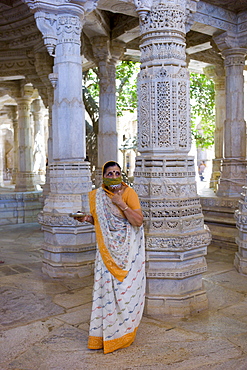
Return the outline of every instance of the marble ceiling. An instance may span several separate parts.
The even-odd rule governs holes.
[[[31,83],[41,91],[48,82],[48,74],[52,72],[53,59],[47,52],[43,42],[42,36],[36,25],[33,14],[23,0],[0,0],[0,94],[3,94],[4,82],[16,81],[25,76],[27,82]],[[126,44],[125,60],[139,60],[139,20],[133,3],[120,0],[98,0],[98,8],[87,16],[82,35],[82,53],[84,57],[83,69],[94,66],[92,55],[92,41],[94,37],[103,36],[122,41]],[[198,2],[199,14],[194,25],[188,33],[186,39],[187,51],[191,61],[191,66],[199,69],[209,64],[222,63],[222,59],[217,49],[212,42],[212,36],[226,30],[218,28],[217,24],[203,24],[200,20],[208,16],[204,9],[211,5],[210,10],[216,15],[218,8],[220,16],[233,19],[240,12],[247,11],[247,0],[207,0]]]
[[[246,11],[247,9],[247,1],[245,0],[204,0],[205,2],[225,9],[228,10],[238,13],[239,12]]]

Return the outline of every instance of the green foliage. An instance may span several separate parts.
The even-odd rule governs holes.
[[[214,143],[215,119],[215,94],[214,85],[213,81],[202,74],[191,73],[191,84],[190,88],[191,108],[191,125],[192,135],[196,142],[196,146],[202,148],[207,148],[211,147]]]
[[[137,107],[137,87],[136,89],[137,81],[136,81],[139,70],[140,64],[135,62],[127,61],[122,61],[116,68],[116,77],[117,99],[116,103],[117,107],[117,115],[122,116],[124,111],[128,111],[133,112]]]
[[[137,98],[136,83],[137,75],[139,71],[139,63],[135,62],[127,61],[121,61],[116,67],[116,107],[118,116],[122,116],[126,110],[127,111],[134,112],[137,106]],[[89,70],[84,73],[84,86],[83,90],[91,95],[91,100],[93,99],[97,105],[99,102],[99,87],[98,68],[94,68]]]
[[[99,83],[98,72],[98,68],[95,68],[91,69],[87,70],[89,71],[84,72],[84,89],[86,88],[91,97],[95,102],[95,104],[98,104],[99,100]]]
[[[87,143],[87,154],[92,166],[97,166],[97,139],[99,116],[99,85],[98,68],[94,68],[84,72],[83,100],[85,108],[90,118],[90,124],[88,123],[86,127]],[[127,111],[134,112],[137,106],[137,100],[136,81],[139,70],[139,63],[128,61],[121,61],[116,67],[116,107],[118,116],[122,116],[126,110]]]

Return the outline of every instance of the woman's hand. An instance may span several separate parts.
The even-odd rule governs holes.
[[[83,223],[84,222],[88,222],[92,224],[93,225],[94,225],[94,221],[93,216],[89,215],[84,215],[86,216],[82,216],[74,217],[74,219],[76,219],[78,221]]]
[[[123,201],[122,196],[120,192],[116,193],[115,193],[111,199],[112,203],[116,205],[121,209],[124,209],[126,207],[126,203]]]
[[[143,223],[143,215],[141,209],[134,210],[129,207],[128,208],[124,210],[124,214],[127,219],[132,226],[136,226],[140,227]]]
[[[136,226],[140,227],[142,225],[143,221],[143,217],[142,212],[140,209],[136,210],[131,209],[123,200],[120,192],[114,194],[111,200],[116,205],[123,211],[124,215],[130,223],[132,226]]]

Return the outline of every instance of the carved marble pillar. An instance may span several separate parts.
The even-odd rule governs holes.
[[[94,56],[95,60],[97,60],[99,75],[99,85],[100,89],[99,98],[99,128],[97,137],[98,147],[98,167],[96,171],[96,177],[95,182],[96,187],[100,186],[102,182],[102,167],[104,163],[110,160],[118,161],[118,136],[117,131],[116,98],[116,64],[124,50],[124,43],[110,42],[108,37],[96,37],[92,41]]]
[[[238,208],[235,212],[236,225],[238,232],[237,236],[235,240],[239,250],[235,254],[234,265],[240,274],[247,275],[247,186],[243,186],[241,194],[240,199],[238,203]]]
[[[17,153],[18,163],[18,169],[16,174],[16,178],[15,191],[23,192],[35,190],[33,169],[32,140],[31,124],[30,115],[31,113],[30,108],[33,94],[34,90],[31,84],[27,84],[20,87],[19,93],[20,97],[16,98],[18,114],[18,149]]]
[[[33,159],[34,163],[33,164],[33,170],[35,177],[35,182],[37,185],[44,184],[45,180],[46,160],[45,148],[44,127],[44,115],[42,111],[42,102],[39,97],[32,102],[32,111],[34,123],[34,138]]]
[[[212,173],[210,183],[210,188],[217,189],[215,182],[219,179],[221,172],[221,163],[223,159],[224,151],[224,125],[226,113],[226,107],[225,80],[225,76],[224,69],[219,66],[209,66],[204,69],[205,74],[210,78],[214,79],[215,89],[215,122],[214,145],[215,157],[212,164]]]
[[[14,139],[13,148],[13,163],[12,176],[11,183],[14,184],[16,183],[16,174],[18,170],[18,125],[17,106],[15,105],[10,105],[9,108],[11,113],[10,115],[12,120],[13,126]]]
[[[222,167],[222,174],[217,194],[218,196],[239,197],[243,186],[246,182],[246,167],[247,163],[246,158],[246,123],[244,119],[244,78],[243,73],[247,51],[240,43],[236,35],[229,35],[225,33],[214,38],[214,40],[221,51],[224,60],[226,79],[226,116],[224,132],[224,157]]]
[[[48,135],[47,150],[46,165],[45,184],[42,186],[43,190],[43,196],[45,200],[49,194],[50,190],[50,175],[49,164],[52,163],[53,154],[52,153],[52,113],[53,99],[53,95],[50,88],[49,88],[48,93],[48,111],[49,115],[48,122]]]
[[[235,212],[235,216],[237,231],[237,235],[235,241],[238,247],[238,251],[235,254],[234,265],[240,274],[247,275],[247,186],[243,186],[241,194],[240,199],[238,203],[238,208]],[[245,117],[247,112],[247,93],[244,97]],[[244,74],[245,93],[247,92],[246,85],[247,87],[246,81],[247,83],[246,76],[246,71]]]
[[[4,138],[3,131],[0,125],[0,187],[4,187]]]
[[[95,247],[95,237],[92,225],[84,223],[80,223],[69,216],[70,212],[81,210],[89,213],[88,194],[92,187],[90,169],[90,164],[84,161],[86,155],[85,150],[85,127],[84,108],[82,100],[82,64],[80,52],[81,43],[80,39],[84,15],[85,11],[89,11],[90,3],[85,10],[83,4],[63,2],[56,6],[51,0],[45,3],[26,1],[34,11],[37,25],[43,35],[44,41],[50,54],[54,56],[54,64],[53,73],[49,75],[51,81],[54,88],[54,101],[52,115],[52,158],[49,164],[50,174],[50,192],[45,201],[45,205],[40,220],[44,233],[45,244],[44,248],[43,271],[53,277],[83,275],[91,274],[94,259]],[[93,1],[90,8],[93,9]]]
[[[136,157],[135,182],[135,188],[140,196],[145,223],[147,281],[146,301],[145,308],[147,314],[154,316],[172,315],[177,316],[185,316],[207,308],[207,296],[202,284],[202,273],[207,269],[205,257],[208,245],[211,239],[210,233],[204,224],[199,197],[196,192],[195,170],[193,157],[188,156],[191,144],[190,121],[189,74],[186,66],[185,43],[185,35],[186,13],[192,12],[185,0],[172,0],[168,1],[152,1],[152,7],[147,7],[147,2],[136,1],[137,10],[140,14],[141,39],[141,68],[138,80],[138,140],[140,156]]]
[[[46,199],[50,191],[50,177],[49,164],[52,163],[53,156],[52,151],[52,108],[54,100],[54,92],[52,84],[56,85],[56,76],[52,74],[54,61],[52,56],[47,53],[41,52],[43,53],[35,53],[35,67],[38,75],[46,88],[46,94],[45,92],[46,99],[43,99],[45,105],[48,109],[48,141],[46,144],[47,149],[46,152],[47,157],[46,160],[46,164],[45,183],[42,187],[43,191],[43,198]],[[49,79],[49,75],[51,76],[51,80]],[[55,82],[52,77],[52,76],[54,76]]]

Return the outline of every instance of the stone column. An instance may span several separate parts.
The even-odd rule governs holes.
[[[219,66],[209,66],[204,69],[205,74],[210,78],[214,79],[215,89],[215,125],[214,142],[214,146],[215,158],[213,159],[211,180],[210,181],[210,188],[213,188],[216,192],[217,188],[218,180],[221,174],[221,163],[223,159],[224,151],[224,125],[226,113],[226,107],[225,80],[225,76],[224,69]]]
[[[37,185],[44,184],[45,180],[46,160],[44,130],[44,115],[42,112],[42,102],[39,97],[32,102],[32,111],[34,123],[34,140],[33,157],[34,163],[33,170],[35,177],[35,182]]]
[[[247,66],[245,66],[244,75],[244,116],[246,122],[247,119]]]
[[[189,75],[186,65],[185,42],[186,28],[186,14],[191,14],[191,10],[185,0],[157,1],[146,2],[136,1],[137,11],[140,15],[141,37],[141,68],[138,80],[138,149],[141,155],[136,158],[135,181],[135,187],[140,197],[145,223],[147,284],[145,311],[148,315],[157,316],[169,315],[178,316],[184,316],[208,308],[207,297],[202,282],[202,273],[207,269],[205,257],[208,245],[211,239],[210,233],[204,224],[199,197],[196,192],[195,170],[193,157],[188,156],[191,144],[190,121]],[[194,2],[188,2],[189,6]]]
[[[99,98],[99,128],[97,137],[98,147],[98,167],[96,171],[96,187],[100,186],[102,182],[102,167],[104,163],[110,160],[118,161],[118,142],[117,125],[116,102],[116,64],[124,50],[124,43],[116,42],[110,43],[109,38],[105,37],[97,37],[92,40],[93,51],[95,60],[97,61],[99,74],[99,85],[100,89]]]
[[[49,194],[50,190],[50,175],[49,164],[52,163],[52,157],[53,159],[52,150],[52,113],[53,97],[49,88],[48,93],[48,111],[49,115],[48,122],[48,135],[47,152],[46,165],[46,169],[45,184],[42,186],[43,190],[43,196],[45,200]]]
[[[18,169],[16,175],[16,180],[15,191],[20,192],[33,191],[35,190],[33,168],[32,142],[31,123],[30,116],[31,112],[30,109],[32,98],[33,92],[33,88],[31,84],[27,84],[20,87],[20,97],[16,98],[18,114],[18,149],[17,153],[18,163]]]
[[[239,197],[242,190],[242,186],[246,183],[246,123],[244,119],[244,78],[243,73],[245,62],[245,58],[247,53],[247,49],[241,46],[236,35],[232,36],[225,33],[214,38],[214,40],[221,51],[224,60],[226,79],[226,116],[224,134],[224,158],[222,166],[222,174],[217,194],[218,196]]]
[[[17,106],[15,105],[11,105],[10,107],[9,105],[11,120],[12,118],[13,128],[14,139],[13,146],[13,161],[12,178],[11,183],[14,184],[16,183],[16,174],[18,170],[18,158],[17,154],[18,148],[18,123],[17,110]]]
[[[46,90],[42,97],[43,101],[45,105],[48,109],[48,141],[46,145],[47,150],[46,151],[47,158],[46,159],[46,166],[45,183],[42,187],[43,191],[43,198],[46,199],[50,191],[50,187],[49,164],[52,163],[53,158],[52,149],[52,108],[54,100],[54,92],[53,85],[56,86],[56,76],[52,75],[53,69],[54,58],[47,53],[43,52],[41,53],[35,53],[35,66],[37,73],[46,89]],[[50,75],[51,81],[49,78]]]
[[[235,240],[239,250],[235,254],[234,265],[239,273],[247,276],[247,186],[244,186],[242,189],[239,202],[238,203],[238,208],[235,212],[235,216],[237,231],[237,236]],[[247,113],[247,94],[244,97],[245,118]],[[247,93],[246,74],[246,71],[244,74],[244,82],[245,86],[244,92]]]
[[[0,187],[4,187],[4,138],[3,131],[0,125]]]
[[[86,155],[85,150],[85,127],[84,108],[82,100],[82,64],[80,52],[81,44],[80,40],[84,14],[85,10],[83,5],[62,2],[57,6],[51,1],[46,1],[46,4],[27,2],[34,11],[37,25],[43,35],[44,41],[50,54],[54,56],[54,64],[53,73],[49,76],[54,88],[54,101],[52,115],[52,158],[49,164],[50,174],[50,192],[45,201],[45,205],[40,219],[44,232],[45,243],[44,248],[43,271],[53,277],[83,275],[91,274],[94,260],[95,242],[95,237],[92,225],[78,222],[69,216],[70,212],[81,210],[89,213],[88,194],[92,187],[90,169],[90,164],[84,161]],[[88,11],[91,4],[87,4]]]

